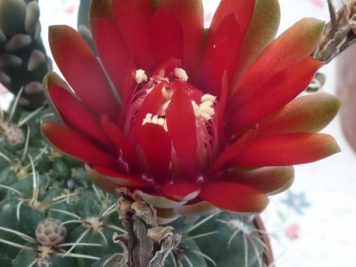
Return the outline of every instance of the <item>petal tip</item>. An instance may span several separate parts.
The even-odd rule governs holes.
[[[72,28],[66,25],[50,25],[48,29],[48,38],[50,42],[54,41],[61,37],[62,33],[69,30],[73,30]]]

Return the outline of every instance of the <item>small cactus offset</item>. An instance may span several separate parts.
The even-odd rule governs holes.
[[[255,1],[221,1],[209,30],[203,28],[202,0],[82,0],[77,31],[67,26],[52,26],[49,31],[49,43],[56,62],[65,79],[49,70],[49,62],[40,37],[39,6],[36,0],[0,0],[0,80],[15,96],[8,110],[0,110],[0,267],[269,267],[274,265],[269,239],[258,214],[266,207],[269,195],[281,192],[292,184],[294,177],[293,165],[321,159],[340,151],[332,136],[318,133],[336,115],[339,105],[337,99],[330,95],[315,93],[301,97],[296,96],[309,86],[309,91],[315,91],[322,85],[324,78],[316,73],[323,63],[319,56],[322,50],[331,56],[336,41],[333,28],[347,21],[347,43],[353,43],[354,1],[348,1],[347,12],[334,13],[339,23],[329,23],[325,32],[323,22],[309,18],[301,20],[275,40],[280,14],[277,0]],[[339,19],[343,14],[347,14],[347,20]]]
[[[0,0],[0,82],[10,90],[15,96],[23,87],[23,93],[20,99],[20,105],[28,109],[34,110],[44,104],[45,100],[42,83],[43,76],[49,71],[49,63],[41,37],[41,28],[39,20],[40,14],[40,10],[37,0]]]

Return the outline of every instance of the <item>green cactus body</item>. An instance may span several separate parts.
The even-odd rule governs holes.
[[[15,200],[0,201],[0,227],[9,228],[15,230],[21,230],[22,226],[17,219],[16,212],[16,207],[17,201]],[[18,252],[18,248],[13,247],[7,245],[3,243],[0,243],[0,254],[2,257],[2,259],[8,258],[13,259]],[[7,232],[1,231],[0,234],[0,239],[6,240],[10,240],[14,242],[21,242],[20,238],[14,236]],[[0,265],[4,264],[2,261]]]
[[[218,266],[225,267],[246,267],[263,267],[268,265],[264,260],[263,255],[266,251],[265,244],[261,241],[260,232],[255,226],[251,216],[239,216],[221,212],[207,217],[204,217],[192,224],[185,224],[180,228],[182,235],[182,239],[177,248],[173,249],[167,258],[164,267],[189,267],[193,266],[206,267]],[[124,266],[126,265],[120,265],[122,260],[119,255],[111,254],[104,257],[92,265],[92,267]]]
[[[48,262],[44,261],[39,261],[36,259],[38,255],[32,251],[25,250],[21,250],[17,255],[15,259],[13,259],[12,264],[12,266],[30,266],[35,263],[36,264],[32,266],[40,267],[41,266],[48,266],[44,264],[49,264],[50,267],[64,267],[62,266],[74,267],[78,266],[77,264],[77,260],[75,259],[66,257],[58,256],[51,257],[49,261]]]

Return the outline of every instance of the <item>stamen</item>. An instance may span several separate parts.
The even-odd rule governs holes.
[[[145,118],[144,119],[142,123],[142,125],[146,125],[144,124],[149,123],[155,124],[161,126],[167,131],[167,126],[165,118],[159,117],[157,116],[159,115],[154,115],[150,113],[147,113]]]
[[[167,109],[171,101],[169,100],[170,101],[166,101],[162,106],[162,112],[165,112]]]
[[[139,84],[140,84],[147,81],[148,78],[147,75],[146,75],[144,70],[140,69],[138,69],[137,71],[136,69],[135,75],[135,79],[138,85]]]
[[[147,89],[146,88],[146,93],[149,94],[154,88],[154,86],[151,87]]]
[[[208,94],[206,94],[201,97],[202,104],[198,105],[193,101],[192,100],[192,104],[194,111],[196,117],[201,118],[207,121],[212,119],[212,118],[215,113],[214,107],[214,103],[216,99],[216,97]]]
[[[188,77],[189,78],[185,70],[181,68],[175,68],[174,71],[174,75],[179,79],[185,82],[188,81]]]
[[[142,123],[142,125],[145,125],[147,123],[151,123],[152,119],[152,115],[153,116],[151,113],[147,113]]]
[[[203,102],[210,101],[215,102],[216,98],[217,97],[209,94],[205,94],[201,97],[201,101]]]
[[[167,89],[164,85],[161,91],[162,92],[162,96],[167,100],[170,100],[171,99],[173,95],[173,91],[169,89]]]

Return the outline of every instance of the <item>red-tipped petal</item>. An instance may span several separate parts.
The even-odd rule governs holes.
[[[172,12],[162,8],[157,10],[151,19],[151,23],[150,27],[152,47],[153,51],[156,61],[161,63],[166,61],[172,58],[182,58],[183,46],[183,34],[181,25],[179,21]]]
[[[124,159],[128,161],[132,164],[136,163],[136,158],[135,151],[131,144],[129,142],[127,138],[123,133],[120,128],[108,120],[107,116],[102,116],[101,119],[101,125],[103,128],[105,132],[110,138],[113,143],[122,151]]]
[[[107,167],[115,167],[116,163],[113,157],[94,145],[93,143],[80,134],[69,129],[55,124],[50,122],[42,123],[42,130],[44,135],[50,143],[61,151],[74,157],[86,162],[87,163]]]
[[[193,183],[173,183],[175,184],[170,184],[162,187],[162,192],[168,197],[175,200],[180,201],[189,200],[193,199],[199,194],[200,190],[200,185]]]
[[[307,57],[278,74],[260,88],[256,94],[247,101],[239,106],[239,108],[234,110],[232,117],[231,126],[236,131],[240,131],[252,125],[265,117],[278,110],[289,102],[302,92],[307,87],[315,73],[322,63],[310,57]],[[236,107],[237,103],[232,102],[231,107]]]
[[[255,139],[255,140],[235,162],[235,166],[246,167],[275,166],[288,166],[290,165],[308,163],[322,159],[340,151],[339,147],[333,137],[325,134],[301,133],[297,133],[295,134],[285,134],[269,136],[261,136]]]
[[[186,173],[192,174],[196,171],[197,161],[197,148],[196,131],[195,116],[191,101],[186,92],[182,90],[176,90],[168,107],[166,113],[166,117],[168,132],[171,137],[173,145],[180,163],[181,171]]]
[[[199,196],[203,199],[217,207],[224,210],[236,212],[251,212],[255,213],[260,212],[266,207],[268,203],[268,199],[266,195],[254,189],[244,185],[230,182],[212,182],[205,184],[202,188]]]
[[[244,151],[253,141],[256,137],[257,135],[257,131],[255,130],[248,130],[243,136],[238,139],[228,147],[221,153],[217,159],[213,164],[211,168],[211,172],[215,172],[220,169],[224,167],[228,164],[233,160],[242,155]]]
[[[316,93],[296,98],[282,109],[259,122],[259,129],[262,134],[291,133],[294,132],[317,132],[324,128],[335,116],[340,106],[340,101],[335,96],[324,93]]]
[[[125,41],[126,46],[129,50],[132,56],[134,56],[137,67],[148,71],[152,70],[154,63],[150,38],[149,33],[149,22],[152,15],[153,9],[151,5],[151,1],[143,0],[138,0],[134,1],[130,0],[113,0],[112,3],[114,16],[117,24]]]
[[[213,31],[217,30],[220,25],[225,18],[230,15],[233,14],[236,19],[238,19],[238,23],[241,29],[241,35],[244,36],[249,26],[252,19],[255,5],[255,0],[248,0],[250,1],[242,0],[222,0],[219,5],[214,15],[210,28]]]
[[[255,90],[278,73],[299,60],[311,54],[311,53],[315,48],[320,38],[324,25],[321,21],[311,18],[307,18],[298,22],[285,32],[269,46],[268,46],[256,60],[242,76],[235,89],[235,93],[239,93],[239,103],[246,101],[251,95],[255,94]]]
[[[294,180],[294,169],[290,166],[285,167],[265,167],[252,170],[248,171],[239,171],[233,170],[219,175],[219,179],[224,181],[228,181],[246,185],[247,186],[255,189],[261,192],[269,195],[278,193],[283,191],[290,187]]]
[[[49,39],[51,50],[57,64],[64,76],[72,87],[76,94],[90,109],[99,114],[108,114],[112,118],[116,118],[119,110],[119,105],[112,92],[108,81],[98,61],[87,44],[75,30],[67,26],[51,26],[49,30]]]
[[[104,66],[118,91],[120,96],[122,100],[125,99],[125,91],[123,91],[123,84],[127,75],[129,58],[128,51],[124,43],[124,41],[119,30],[118,30],[117,26],[113,21],[109,19],[102,18],[96,20],[93,29],[93,35],[96,46],[97,49]]]
[[[82,103],[69,92],[66,90],[57,86],[49,84],[48,92],[53,102],[57,108],[66,124],[73,128],[78,130],[102,143],[107,145],[110,149],[111,143],[103,131],[98,122],[96,117],[85,108]]]
[[[165,183],[170,177],[171,151],[171,142],[170,138],[167,133],[162,126],[155,124],[151,123],[147,123],[141,127],[138,137],[138,141],[145,155],[145,157],[148,163],[148,168],[150,172],[151,172],[156,183],[159,184]]]
[[[222,78],[224,73],[230,77],[232,76],[236,68],[239,59],[241,40],[241,34],[239,25],[233,13],[223,19],[218,27],[215,31],[211,31],[209,35],[200,75],[200,83],[204,91],[217,96],[220,97],[221,93],[221,88]]]
[[[204,20],[203,9],[203,5],[201,0],[159,0],[157,5],[162,8],[166,8],[176,15],[182,26],[183,34],[183,66],[191,76],[195,71],[197,66],[200,62],[203,39],[203,29]]]

